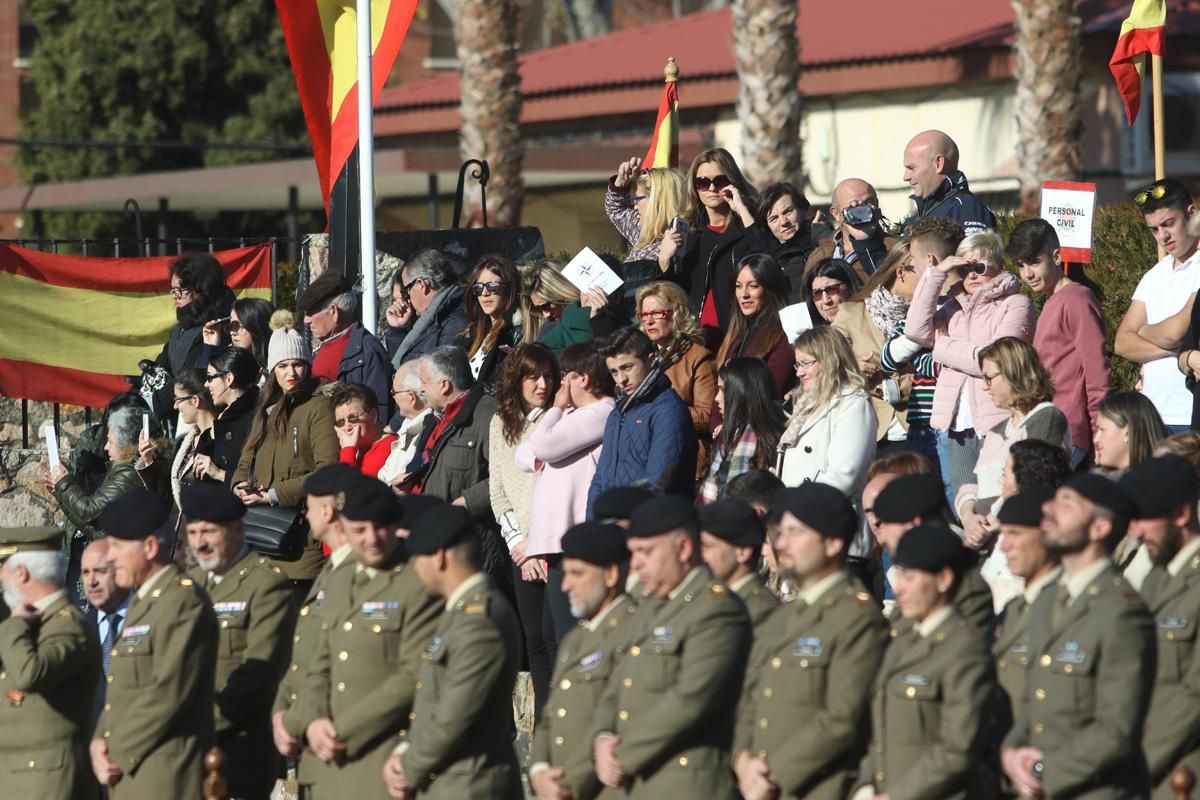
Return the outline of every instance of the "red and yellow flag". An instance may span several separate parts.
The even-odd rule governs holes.
[[[119,393],[130,389],[123,376],[138,374],[138,361],[157,357],[177,319],[169,294],[168,266],[176,257],[102,258],[59,255],[0,244],[0,318],[10,322],[0,326],[0,396],[101,407]],[[225,269],[227,283],[239,297],[271,298],[271,245],[260,245],[212,253]]]
[[[678,111],[679,99],[676,81],[672,78],[667,81],[660,103],[652,141],[643,163],[643,169],[658,167],[667,167],[678,168],[679,160],[679,132]],[[674,65],[672,58],[668,70]]]
[[[1114,77],[1125,108],[1128,121],[1131,126],[1139,113],[1142,81],[1145,73],[1145,53],[1162,56],[1164,52],[1166,8],[1166,0],[1134,0],[1129,16],[1122,24],[1119,36],[1110,64],[1110,69]]]
[[[285,37],[316,161],[323,198],[327,209],[332,186],[358,141],[357,102],[357,16],[354,0],[275,0]],[[410,25],[419,0],[371,0],[372,48],[372,103],[376,102],[387,80]]]

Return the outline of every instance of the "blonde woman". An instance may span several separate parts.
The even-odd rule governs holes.
[[[859,370],[849,342],[843,334],[828,325],[803,332],[794,342],[795,368],[802,389],[780,443],[777,473],[786,486],[797,486],[807,481],[815,481],[833,486],[852,498],[857,497],[865,484],[868,467],[875,454],[876,417],[866,390],[866,382]]]
[[[610,181],[604,204],[606,215],[631,247],[625,262],[657,259],[664,232],[686,204],[686,187],[684,175],[678,170],[667,168],[653,168],[642,171],[640,158],[633,158],[619,165],[617,173]]]
[[[608,306],[608,297],[597,287],[581,294],[577,287],[562,275],[563,264],[549,260],[543,260],[533,265],[524,276],[523,342],[539,342],[549,348],[556,358],[570,345],[589,341],[596,335],[593,329],[593,319]]]

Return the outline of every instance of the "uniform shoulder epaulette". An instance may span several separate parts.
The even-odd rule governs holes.
[[[873,603],[873,597],[868,592],[855,592],[854,596],[856,604],[861,607],[865,607]]]
[[[467,604],[464,609],[464,613],[471,615],[475,615],[483,613],[486,611],[486,603],[480,602]]]
[[[727,589],[723,583],[712,583],[709,587],[709,593],[710,597],[718,597],[727,593]]]
[[[57,612],[56,616],[61,617],[67,618],[71,617],[71,610],[68,606],[68,608],[64,608]]]
[[[179,585],[189,587],[194,585],[194,581],[190,578],[186,577],[182,577],[179,581]]]

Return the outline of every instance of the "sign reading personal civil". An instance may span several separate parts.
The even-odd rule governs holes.
[[[1041,217],[1055,227],[1060,244],[1063,262],[1090,263],[1096,187],[1095,183],[1052,181],[1044,181],[1041,198]]]

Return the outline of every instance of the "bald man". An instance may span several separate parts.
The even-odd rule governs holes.
[[[106,536],[89,543],[81,555],[81,583],[89,605],[87,619],[97,630],[103,653],[102,664],[103,670],[96,698],[93,722],[98,718],[104,702],[106,683],[103,678],[108,673],[112,649],[122,626],[130,601],[130,590],[116,585],[113,568],[108,560],[110,542]]]
[[[895,237],[886,236],[880,222],[882,218],[876,189],[867,181],[857,178],[847,178],[837,183],[833,191],[830,213],[834,221],[834,234],[835,246],[831,257],[843,259],[853,265],[865,282],[866,278],[882,265],[888,250],[896,241]],[[848,219],[845,212],[852,208],[861,210]],[[868,209],[870,213],[869,220],[861,217]]]
[[[991,210],[971,193],[966,177],[958,168],[959,152],[957,145],[946,133],[936,130],[926,130],[911,138],[904,151],[904,181],[914,189],[911,198],[915,204],[915,211],[906,222],[906,226],[919,217],[934,216],[950,218],[962,224],[967,234],[995,228],[995,217]]]

